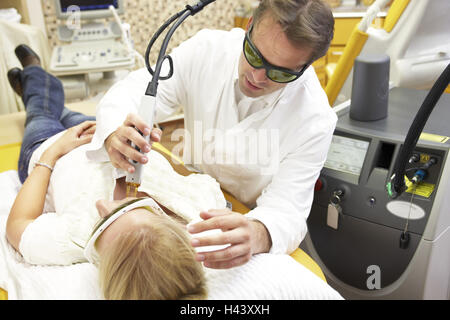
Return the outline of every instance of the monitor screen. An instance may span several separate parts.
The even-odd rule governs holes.
[[[359,177],[364,161],[369,146],[369,142],[362,140],[335,135],[334,134],[324,167],[335,170],[355,175]]]
[[[82,11],[99,10],[103,10],[108,9],[110,5],[113,5],[117,10],[118,8],[118,0],[98,0],[94,1],[90,0],[60,0],[61,11],[63,12],[67,12],[67,9],[71,6],[78,6],[81,12]]]
[[[78,17],[82,19],[90,19],[105,18],[113,16],[111,12],[108,7],[112,5],[116,9],[118,14],[122,14],[124,11],[123,4],[123,0],[98,0],[94,1],[90,0],[54,0],[55,2],[56,14],[58,18],[63,19],[67,19],[71,17]]]

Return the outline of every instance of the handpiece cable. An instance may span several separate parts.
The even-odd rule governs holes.
[[[177,13],[168,19],[156,32],[152,37],[147,47],[145,54],[145,64],[147,69],[152,76],[152,80],[148,84],[145,94],[141,99],[141,103],[138,110],[139,114],[153,127],[153,118],[155,113],[157,88],[159,79],[164,80],[171,78],[173,74],[173,61],[170,55],[165,55],[170,39],[175,31],[182,23],[187,18],[194,15],[203,9],[207,5],[216,0],[201,0],[194,5],[186,5],[185,9]],[[138,188],[141,183],[143,170],[141,163],[133,160],[129,160],[135,167],[135,172],[126,174],[126,196],[137,195]],[[163,41],[154,70],[150,65],[149,58],[151,49],[157,39],[168,26],[173,24],[167,33]],[[163,62],[167,59],[169,62],[169,72],[166,76],[160,77]],[[142,151],[132,142],[131,146],[141,153]],[[150,137],[146,136],[145,138],[148,143],[150,142]]]

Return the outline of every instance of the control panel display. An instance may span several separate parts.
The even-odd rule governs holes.
[[[81,11],[87,10],[91,10],[108,9],[109,6],[112,5],[117,9],[118,7],[117,0],[99,0],[95,1],[89,0],[70,0],[72,1],[64,0],[60,0],[61,8],[63,12],[67,12],[70,6],[74,6],[72,5],[78,6]]]
[[[334,134],[324,167],[335,170],[355,175],[359,177],[367,151],[368,150],[369,142],[362,140],[335,135]]]

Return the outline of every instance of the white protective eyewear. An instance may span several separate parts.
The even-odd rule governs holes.
[[[84,249],[84,255],[89,262],[94,264],[98,264],[99,258],[98,252],[95,248],[95,244],[97,240],[104,230],[105,230],[115,221],[120,217],[126,213],[134,209],[139,208],[146,208],[149,212],[156,213],[161,215],[165,215],[164,211],[160,208],[158,204],[151,198],[140,199],[132,200],[131,203],[127,204],[115,212],[114,211],[108,216],[103,219],[98,226],[96,226]],[[149,209],[148,207],[155,209],[153,210]]]

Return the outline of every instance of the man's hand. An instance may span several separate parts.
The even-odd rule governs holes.
[[[197,253],[196,259],[203,262],[206,267],[218,269],[223,269],[235,267],[247,263],[253,254],[265,252],[269,251],[271,247],[271,238],[265,226],[259,221],[247,219],[244,215],[225,209],[219,210],[210,210],[207,212],[201,212],[200,217],[205,220],[188,226],[188,231],[192,234],[214,229],[220,229],[224,232],[215,235],[193,238],[191,243],[193,247],[199,247],[215,245],[222,245],[231,244],[227,248],[210,252],[201,252]]]
[[[105,140],[105,146],[112,164],[116,167],[127,171],[131,173],[134,172],[135,168],[127,159],[131,159],[144,164],[148,161],[147,157],[130,146],[130,140],[145,153],[150,152],[151,146],[136,129],[143,133],[144,137],[150,135],[151,142],[159,142],[162,134],[162,131],[156,128],[151,131],[150,128],[138,114],[129,113],[122,125]]]

